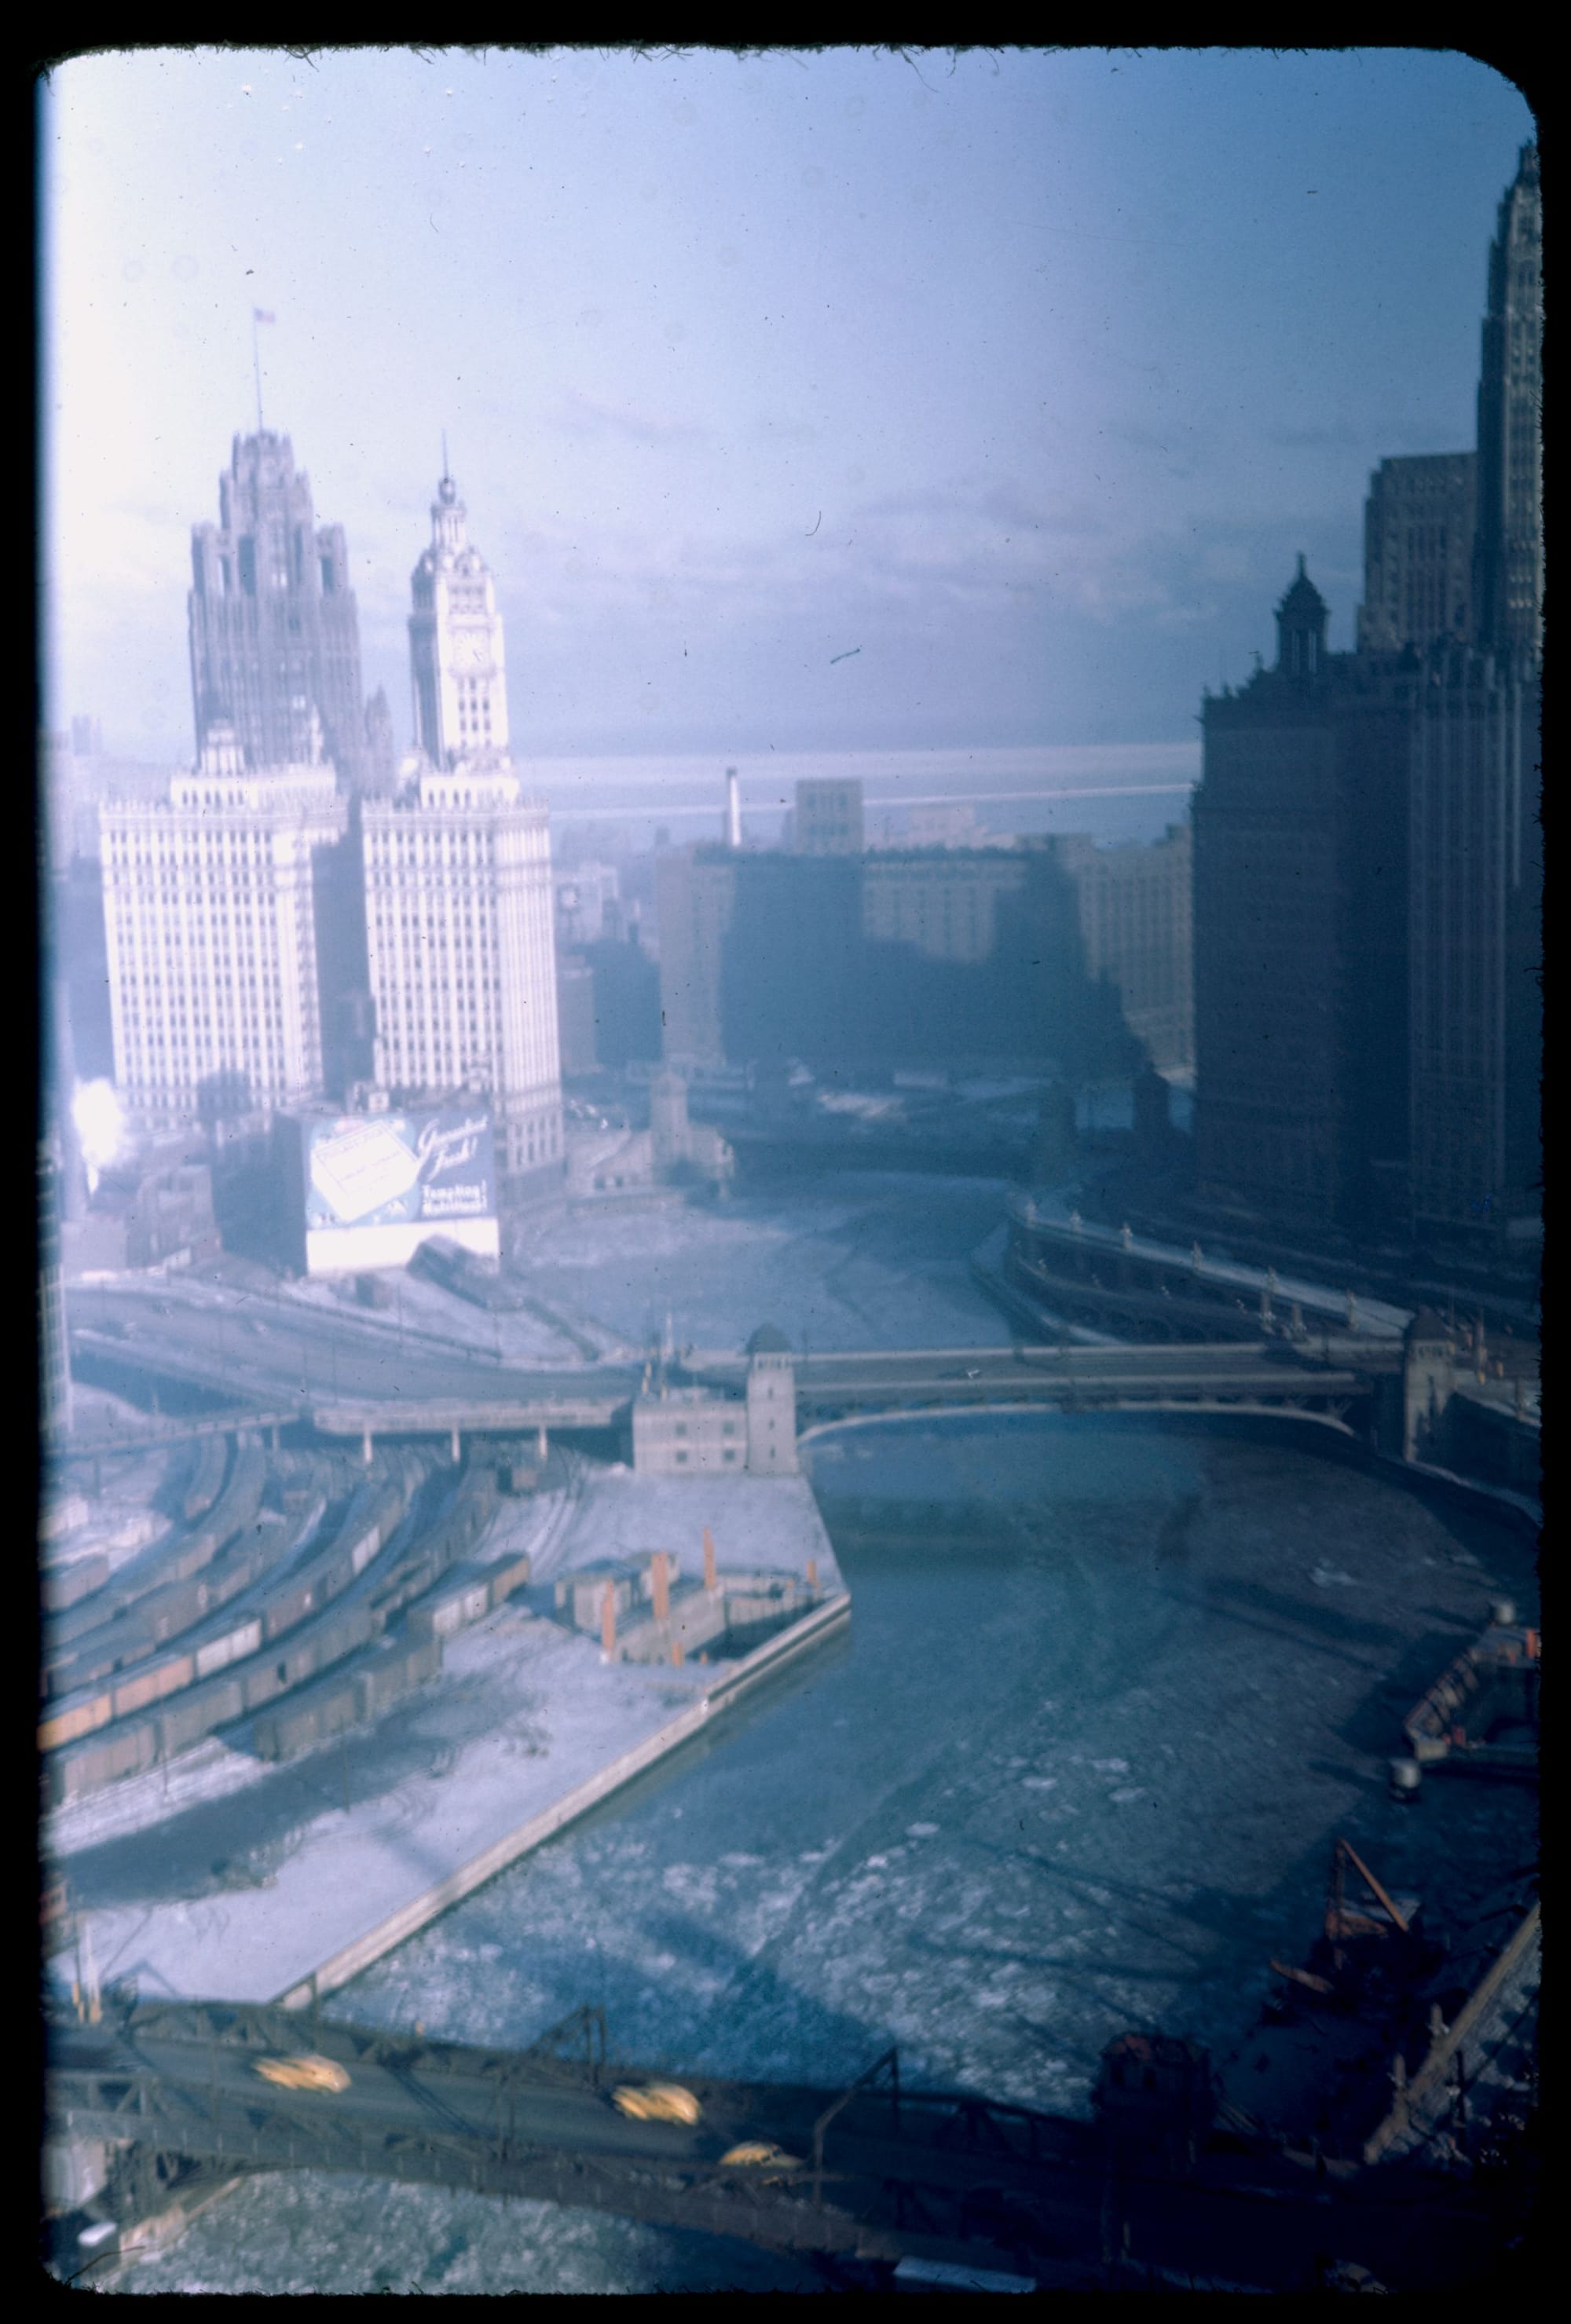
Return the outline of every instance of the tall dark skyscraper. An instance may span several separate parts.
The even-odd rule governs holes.
[[[1541,931],[1543,878],[1539,682],[1525,656],[1459,649],[1432,654],[1419,690],[1412,740],[1410,859],[1411,1200],[1420,1232],[1434,1228],[1511,1239],[1529,1237],[1540,1211]]]
[[[1409,733],[1417,669],[1326,650],[1327,607],[1299,562],[1299,571],[1277,609],[1279,648],[1276,667],[1204,704],[1204,773],[1194,800],[1195,1027],[1198,1074],[1197,1174],[1204,1193],[1269,1217],[1354,1229],[1400,1221],[1405,1210],[1408,1119],[1407,821]]]
[[[230,467],[220,478],[220,523],[193,526],[189,624],[196,739],[199,752],[215,724],[230,725],[251,770],[311,762],[313,712],[319,723],[324,751],[345,785],[360,787],[366,748],[356,608],[342,527],[315,522],[308,475],[295,468],[290,438],[264,431],[235,438]]]
[[[1478,401],[1478,493],[1474,575],[1475,630],[1478,642],[1488,649],[1522,650],[1536,659],[1540,650],[1543,579],[1540,423],[1542,327],[1541,263],[1541,207],[1538,148],[1523,147],[1516,180],[1501,202],[1495,239],[1491,251]]]
[[[1411,644],[1421,649],[1442,638],[1466,643],[1472,637],[1472,574],[1475,523],[1475,456],[1471,452],[1386,458],[1372,477],[1365,510],[1364,591],[1358,616],[1357,642],[1361,652],[1393,652]]]
[[[1278,666],[1204,706],[1205,771],[1194,808],[1198,1175],[1208,1194],[1275,1220],[1300,1219],[1352,1230],[1529,1243],[1539,1231],[1541,1038],[1540,632],[1543,558],[1539,426],[1541,324],[1538,154],[1529,145],[1500,209],[1483,335],[1477,453],[1384,461],[1371,484],[1358,653],[1326,653],[1325,605],[1301,572],[1280,607]],[[1475,506],[1470,576],[1460,558],[1471,497]]]

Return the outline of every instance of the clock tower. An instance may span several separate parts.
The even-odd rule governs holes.
[[[509,741],[503,627],[491,572],[467,536],[467,512],[445,466],[431,509],[432,541],[414,568],[410,627],[414,725],[418,744],[437,770],[508,759]]]

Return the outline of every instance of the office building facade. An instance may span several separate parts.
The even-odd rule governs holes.
[[[1370,1228],[1405,1215],[1408,1137],[1408,790],[1414,672],[1327,650],[1327,609],[1299,560],[1299,572],[1278,608],[1277,664],[1203,706],[1203,774],[1193,805],[1197,1169],[1201,1193],[1259,1213],[1320,1226]]]
[[[1478,398],[1477,514],[1474,587],[1475,639],[1486,650],[1514,652],[1536,661],[1540,655],[1544,578],[1540,423],[1542,361],[1541,201],[1538,148],[1529,144],[1522,149],[1517,178],[1502,198],[1490,258]]]
[[[1411,1201],[1418,1229],[1455,1231],[1492,1238],[1529,1233],[1541,1211],[1540,1093],[1543,860],[1539,802],[1540,685],[1518,657],[1457,650],[1435,656],[1419,690],[1411,761]]]
[[[345,837],[348,807],[321,755],[273,770],[252,769],[232,731],[212,728],[196,770],[173,778],[165,801],[110,801],[98,809],[105,927],[115,1078],[126,1111],[143,1128],[180,1128],[200,1120],[206,1098],[218,1086],[229,1089],[231,1110],[267,1113],[320,1094],[323,1082],[323,1034],[317,921],[322,861]]]
[[[857,779],[813,779],[797,781],[792,831],[794,851],[802,854],[861,854],[864,846],[863,784]]]
[[[502,1173],[512,1183],[561,1167],[562,1136],[553,912],[547,814],[542,803],[522,798],[517,775],[504,766],[425,769],[394,802],[366,802],[361,811],[367,970],[375,1020],[375,1080],[409,1101],[478,1084],[492,1096]]]
[[[1372,477],[1365,506],[1363,597],[1356,624],[1358,650],[1372,653],[1397,653],[1408,646],[1422,649],[1442,640],[1465,643],[1472,638],[1476,458],[1471,452],[1385,459]]]
[[[1193,849],[1188,824],[1171,825],[1160,841],[1098,847],[1077,835],[1057,842],[1058,857],[1076,886],[1087,975],[1108,982],[1116,990],[1125,1022],[1155,1068],[1162,1074],[1186,1073],[1194,1065],[1193,945]]]

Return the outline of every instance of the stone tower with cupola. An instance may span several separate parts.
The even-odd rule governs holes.
[[[467,537],[466,510],[446,463],[431,509],[432,540],[413,571],[410,629],[414,732],[418,745],[437,770],[508,759],[509,741],[504,633],[492,571]]]

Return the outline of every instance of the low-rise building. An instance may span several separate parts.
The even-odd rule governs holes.
[[[766,1325],[753,1336],[744,1401],[702,1388],[670,1388],[644,1392],[634,1402],[633,1416],[633,1467],[640,1473],[677,1476],[730,1472],[787,1476],[799,1471],[794,1361],[782,1334]]]
[[[651,1126],[646,1131],[620,1129],[578,1132],[568,1140],[568,1195],[574,1205],[618,1207],[654,1199],[673,1199],[684,1185],[725,1188],[734,1176],[735,1157],[728,1142],[713,1128],[689,1121],[683,1076],[669,1070],[657,1073],[651,1083]]]
[[[638,1397],[633,1412],[633,1467],[637,1472],[657,1475],[710,1474],[729,1470],[740,1474],[749,1468],[750,1406],[699,1388],[678,1388]]]

